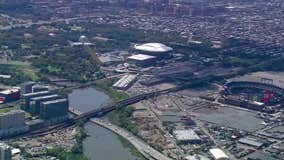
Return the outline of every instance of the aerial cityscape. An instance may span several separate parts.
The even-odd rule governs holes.
[[[284,0],[63,0],[0,0],[0,160],[284,160],[284,13]]]

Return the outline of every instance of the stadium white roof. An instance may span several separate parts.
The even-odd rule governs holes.
[[[128,59],[137,60],[141,61],[146,60],[157,58],[154,56],[146,55],[142,54],[138,54],[136,55],[135,55],[128,57]]]
[[[137,44],[133,47],[137,50],[149,52],[168,52],[173,50],[173,48],[172,48],[160,43],[147,43],[139,45]]]

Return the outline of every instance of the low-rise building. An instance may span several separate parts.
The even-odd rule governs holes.
[[[191,129],[186,129],[188,130],[176,130],[172,133],[174,133],[174,135],[179,142],[184,143],[200,143],[202,141],[200,137]]]
[[[155,65],[156,59],[156,57],[154,56],[142,54],[135,54],[137,55],[133,55],[127,58],[127,62],[131,64],[133,64],[139,67],[146,67],[150,66]]]
[[[212,148],[214,149],[210,149],[209,151],[214,160],[229,160],[229,157],[223,152],[225,151],[220,150],[222,149],[216,148]]]
[[[137,79],[137,75],[126,75],[124,76],[115,83],[114,82],[113,87],[119,89],[124,90],[130,87]]]
[[[12,89],[7,89],[0,91],[0,102],[5,103],[5,102],[9,102],[17,100],[19,100],[21,95],[20,92],[21,91],[17,88],[10,88]]]
[[[246,138],[240,138],[238,142],[242,144],[243,144],[257,148],[260,148],[265,145],[265,142],[252,138],[248,137]]]

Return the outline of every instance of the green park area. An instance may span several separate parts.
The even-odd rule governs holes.
[[[0,78],[0,83],[7,85],[15,85],[28,81],[36,81],[40,79],[39,74],[38,76],[38,71],[28,63],[21,62],[17,61],[7,61],[9,62],[1,63],[0,64],[0,74],[6,75],[10,75],[12,77],[7,79],[3,78]]]

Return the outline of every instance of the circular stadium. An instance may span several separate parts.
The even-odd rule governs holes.
[[[171,52],[173,51],[173,48],[172,48],[161,43],[145,43],[143,44],[138,44],[134,45],[134,49],[138,52],[142,54],[144,54],[154,56],[161,58],[169,57]]]
[[[280,102],[278,101],[283,101],[284,97],[284,73],[274,72],[256,72],[250,74],[239,77],[233,78],[228,80],[225,86],[226,90],[226,95],[232,95],[241,97],[243,99],[259,102],[261,102],[267,104],[273,103],[274,104]]]

